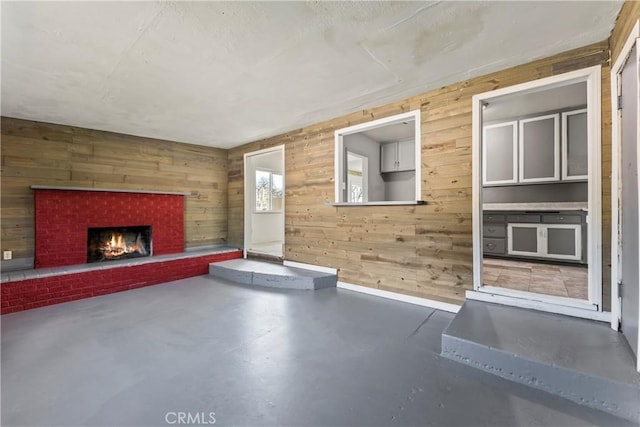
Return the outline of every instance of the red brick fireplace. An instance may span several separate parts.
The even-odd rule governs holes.
[[[1,313],[3,314],[122,291],[195,276],[207,274],[209,263],[242,257],[242,251],[226,248],[188,252],[184,251],[184,193],[143,192],[76,188],[57,188],[34,186],[35,194],[35,270],[3,274],[1,290]],[[109,228],[129,230],[149,225],[153,242],[152,257],[92,263],[88,263],[89,229]]]
[[[153,234],[153,255],[159,255],[184,252],[184,196],[175,194],[158,194],[127,192],[93,191],[77,191],[46,189],[35,189],[35,268],[81,264],[87,261],[87,241],[89,228],[114,227],[151,226]]]

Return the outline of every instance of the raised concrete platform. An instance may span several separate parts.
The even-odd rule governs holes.
[[[565,316],[475,301],[467,301],[442,335],[442,355],[482,370],[565,398],[580,404],[601,410],[634,422],[640,422],[640,375],[636,371],[632,353],[622,335],[610,329],[608,324]]]
[[[332,287],[336,287],[337,281],[337,276],[333,274],[293,267],[289,267],[277,264],[252,260],[240,259],[237,259],[211,264],[210,263],[209,270],[210,275],[243,284],[276,288],[308,290],[314,290]]]

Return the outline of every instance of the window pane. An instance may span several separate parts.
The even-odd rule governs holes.
[[[272,204],[271,209],[274,210],[282,210],[283,188],[283,179],[282,175],[276,174],[272,174],[272,179],[271,200]]]
[[[257,170],[256,173],[256,205],[255,207],[257,211],[265,211],[270,209],[270,174],[269,172]]]

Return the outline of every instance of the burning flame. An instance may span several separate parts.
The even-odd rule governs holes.
[[[125,254],[136,252],[140,253],[142,255],[146,255],[147,253],[140,234],[137,235],[135,241],[130,244],[127,243],[123,233],[112,233],[109,239],[103,242],[103,245],[99,248],[102,252],[105,258],[115,258]]]

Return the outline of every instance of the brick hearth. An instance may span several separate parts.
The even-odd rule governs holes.
[[[113,293],[161,283],[201,275],[207,274],[209,263],[233,259],[242,258],[242,250],[224,250],[216,253],[189,253],[148,258],[127,262],[115,262],[111,264],[90,264],[86,268],[90,270],[79,272],[69,272],[64,268],[54,268],[4,274],[1,289],[1,314],[5,314],[50,305]],[[22,276],[31,278],[19,280]]]

